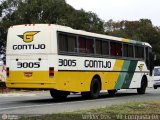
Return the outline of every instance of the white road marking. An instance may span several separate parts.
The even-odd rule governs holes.
[[[0,94],[0,97],[26,97],[24,96],[28,97],[31,97],[36,95],[37,94],[25,93],[9,93],[5,94]]]
[[[4,108],[0,108],[0,111],[3,110],[15,109],[26,108],[35,107],[44,106],[48,106],[52,104],[46,104],[44,105],[36,105],[24,106],[12,107]]]

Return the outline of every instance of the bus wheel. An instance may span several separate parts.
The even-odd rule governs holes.
[[[141,81],[141,87],[139,88],[137,88],[137,93],[140,94],[145,94],[146,89],[147,85],[147,80],[144,76]]]
[[[53,98],[57,100],[63,100],[67,98],[67,96],[71,93],[66,91],[61,91],[53,89],[49,91],[51,92],[50,93]]]
[[[157,89],[157,86],[154,86],[154,89]]]
[[[108,90],[108,93],[110,96],[114,96],[117,91],[118,90]]]
[[[90,98],[95,99],[99,97],[100,92],[101,88],[101,84],[99,80],[100,79],[94,78],[93,79],[91,83],[90,90],[89,92],[83,92],[81,93],[82,97],[86,98]]]

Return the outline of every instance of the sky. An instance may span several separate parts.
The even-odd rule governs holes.
[[[105,21],[107,21],[110,19],[112,19],[114,21],[128,20],[131,21],[142,19],[150,19],[152,22],[154,26],[160,26],[160,0],[66,0],[66,2],[76,9],[79,10],[79,9],[83,9],[87,12],[91,11],[97,14],[99,18],[100,18]]]

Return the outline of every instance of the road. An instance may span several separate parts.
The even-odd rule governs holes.
[[[152,88],[148,88],[145,95],[138,95],[135,90],[122,90],[117,93],[114,97],[110,97],[107,93],[102,92],[100,97],[99,99],[89,100],[82,99],[80,94],[68,96],[67,100],[66,100],[62,102],[57,102],[52,99],[49,93],[49,91],[29,92],[21,93],[14,93],[0,94],[0,114],[45,114],[58,113],[75,111],[82,110],[86,109],[99,108],[112,105],[115,104],[120,104],[135,101],[143,101],[160,100],[160,88],[156,90]]]

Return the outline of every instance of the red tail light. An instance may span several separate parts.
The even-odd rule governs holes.
[[[6,68],[6,74],[8,78],[9,76],[9,67]]]
[[[50,78],[54,77],[54,67],[50,67],[49,70],[49,76]]]

